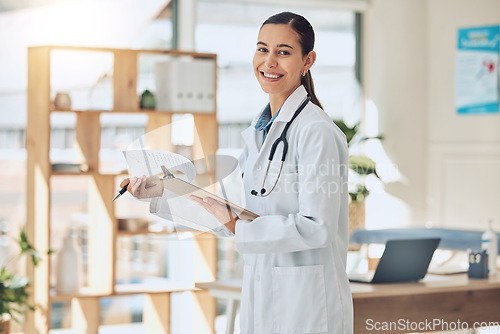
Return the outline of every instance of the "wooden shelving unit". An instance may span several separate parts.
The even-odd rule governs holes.
[[[215,236],[204,234],[195,237],[195,253],[192,260],[194,280],[183,285],[167,285],[154,289],[138,285],[117,285],[115,281],[117,237],[123,233],[119,231],[112,198],[116,192],[116,178],[124,174],[100,174],[99,169],[99,156],[101,133],[100,114],[125,113],[147,115],[148,119],[146,131],[150,131],[171,123],[173,112],[153,110],[139,110],[137,95],[138,55],[151,54],[208,59],[216,62],[216,55],[189,52],[150,50],[135,50],[57,46],[43,46],[28,48],[28,114],[26,143],[28,155],[27,164],[27,227],[28,237],[43,256],[41,263],[36,269],[28,266],[28,274],[31,280],[31,303],[38,306],[36,312],[26,314],[25,333],[44,334],[49,332],[51,303],[71,300],[72,326],[76,334],[98,334],[100,314],[100,298],[104,297],[142,294],[146,295],[143,318],[149,333],[170,333],[170,294],[176,292],[191,291],[195,307],[191,316],[199,324],[196,333],[209,333],[213,331],[216,308],[215,300],[205,292],[195,288],[193,283],[214,280],[216,275],[216,241]],[[50,294],[50,260],[47,254],[50,248],[51,210],[51,178],[61,176],[86,177],[90,180],[88,188],[89,197],[88,212],[90,219],[88,234],[88,291],[73,295],[58,296]],[[114,59],[113,78],[113,110],[59,110],[51,106],[51,55],[54,50],[62,50],[111,53]],[[53,172],[50,157],[50,136],[51,130],[50,117],[52,113],[71,113],[76,115],[76,142],[89,169],[83,173]],[[193,114],[195,125],[203,147],[193,146],[195,152],[203,151],[205,155],[214,154],[217,148],[217,134],[216,103],[214,98],[213,113]],[[165,149],[171,149],[172,145],[166,142]],[[216,87],[216,77],[214,72],[214,91]],[[187,110],[178,113],[191,113]]]

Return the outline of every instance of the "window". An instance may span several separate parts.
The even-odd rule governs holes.
[[[355,12],[345,11],[260,4],[241,3],[222,1],[198,0],[198,20],[196,30],[196,49],[200,52],[212,52],[218,54],[218,92],[219,148],[241,148],[243,144],[240,133],[267,103],[267,95],[262,92],[253,74],[252,61],[259,28],[269,16],[284,11],[291,11],[302,15],[308,19],[315,29],[317,60],[311,71],[313,76],[316,93],[324,108],[332,119],[359,119],[361,114],[360,89],[355,73],[356,53]]]

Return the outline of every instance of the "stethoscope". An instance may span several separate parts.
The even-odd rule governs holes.
[[[259,194],[256,190],[252,190],[251,194],[255,196],[264,197],[268,196],[272,192],[276,186],[279,179],[286,156],[288,148],[288,142],[286,138],[286,134],[291,124],[298,115],[305,107],[311,99],[308,95],[295,112],[291,120],[287,122],[279,138],[276,139],[271,148],[268,160],[268,162],[261,189]],[[281,162],[279,172],[277,177],[270,191],[266,193],[266,189],[264,187],[268,174],[269,169],[275,153],[277,147],[282,141],[283,147]]]

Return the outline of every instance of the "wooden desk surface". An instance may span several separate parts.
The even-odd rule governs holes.
[[[350,284],[353,298],[354,310],[354,323],[355,333],[373,333],[371,325],[376,324],[384,325],[392,323],[397,324],[401,321],[407,324],[425,324],[438,320],[440,324],[434,324],[432,328],[428,327],[418,331],[446,330],[445,325],[454,327],[457,323],[466,324],[469,328],[473,328],[476,322],[489,323],[495,322],[500,330],[500,275],[486,279],[468,279],[467,274],[459,274],[457,275],[427,275],[424,280],[414,283],[371,284],[355,283]],[[206,283],[197,283],[196,287],[210,290],[213,296],[221,298],[239,299],[242,281],[238,279],[224,280]],[[412,332],[406,328],[396,328],[389,331],[393,333],[399,333]]]
[[[428,275],[422,280],[418,282],[406,283],[376,284],[350,283],[353,298],[385,297],[402,295],[440,293],[448,292],[467,291],[479,290],[500,289],[500,275],[486,279],[469,279],[467,274],[455,274],[453,275]]]
[[[436,293],[466,291],[483,290],[500,289],[500,275],[486,279],[468,279],[467,274],[457,274],[453,275],[428,275],[422,280],[418,282],[406,283],[375,284],[355,283],[350,283],[351,291],[354,299],[359,298],[368,298],[396,296],[403,295]],[[196,283],[196,288],[207,289],[213,289],[230,293],[241,293],[242,279],[229,279],[227,280],[219,280],[212,282]]]
[[[242,280],[240,279],[229,279],[227,280],[219,280],[211,282],[195,283],[195,287],[202,289],[210,289],[229,292],[230,293],[236,293],[240,294],[241,293],[242,285]]]

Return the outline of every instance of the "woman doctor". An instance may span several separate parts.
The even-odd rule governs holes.
[[[313,28],[305,18],[296,14],[286,12],[273,15],[263,23],[259,33],[253,63],[254,72],[261,87],[269,96],[269,104],[243,133],[246,145],[240,160],[246,196],[246,207],[261,216],[250,222],[235,218],[225,225],[235,232],[235,244],[245,261],[240,314],[241,332],[257,334],[274,333],[324,333],[347,334],[353,331],[352,299],[346,273],[346,262],[348,238],[347,145],[345,137],[324,112],[314,92],[310,69],[316,59]],[[286,134],[288,149],[280,175],[280,163],[284,145],[279,143],[266,176],[266,172],[270,150],[296,112],[304,102],[304,107],[290,124]],[[226,208],[208,199],[198,202],[224,223]]]
[[[269,94],[269,103],[244,132],[245,148],[239,161],[242,172],[247,209],[260,216],[252,221],[241,220],[233,214],[229,216],[226,207],[213,200],[193,198],[235,234],[235,246],[243,256],[245,262],[240,312],[240,333],[256,334],[279,333],[324,333],[347,334],[353,332],[353,318],[352,299],[346,272],[348,237],[347,145],[345,137],[324,112],[315,94],[310,69],[316,59],[313,28],[303,16],[287,12],[273,15],[263,23],[259,33],[253,63],[254,72],[263,91]],[[145,179],[131,178],[128,190],[136,195],[147,188]],[[270,159],[270,150],[278,142],[274,156]],[[288,145],[285,157],[282,151]],[[287,140],[278,140],[282,136]]]

